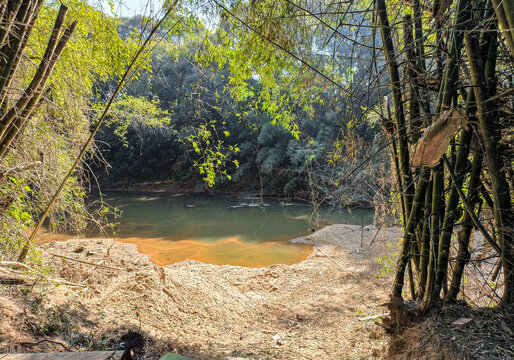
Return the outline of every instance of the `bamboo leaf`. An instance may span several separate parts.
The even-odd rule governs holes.
[[[461,113],[456,110],[446,110],[433,124],[421,130],[425,133],[412,148],[411,153],[412,154],[411,167],[434,166],[437,164],[446,151],[449,145],[449,141],[457,132],[460,127],[466,123],[466,119]]]

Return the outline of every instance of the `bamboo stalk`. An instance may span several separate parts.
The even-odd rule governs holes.
[[[438,102],[436,106],[435,113],[437,117],[450,106],[455,93],[458,79],[458,66],[460,58],[460,54],[463,43],[463,34],[467,23],[471,16],[471,2],[464,0],[459,0],[457,8],[457,13],[453,22],[449,40],[448,55],[446,61],[444,75],[444,81],[441,85],[441,89],[439,93]]]
[[[396,133],[396,128],[394,124],[391,119],[391,113],[389,105],[386,97],[384,97],[384,108],[386,112],[386,118],[382,118],[382,126],[389,140],[389,145],[392,159],[394,164],[397,183],[398,188],[398,192],[400,196],[403,219],[403,224],[405,227],[407,219],[405,217],[406,211],[405,207],[405,203],[403,195],[403,185],[397,150],[396,141],[394,134]]]
[[[504,28],[505,32],[510,32],[511,38],[513,41],[514,39],[514,4],[512,0],[502,0],[501,3],[503,6],[503,10],[508,27]],[[514,56],[514,52],[512,55]]]
[[[442,228],[439,241],[438,264],[436,275],[436,281],[434,291],[439,295],[443,282],[443,278],[447,268],[451,237],[454,225],[457,219],[457,209],[459,202],[459,196],[456,188],[461,188],[464,181],[464,175],[467,163],[472,135],[472,128],[466,128],[461,131],[460,144],[455,163],[453,167],[456,174],[456,182],[452,182],[452,187],[448,196],[446,203],[445,211]],[[469,91],[468,96],[469,101],[471,96]],[[468,102],[469,108],[471,106]]]
[[[459,244],[458,252],[449,290],[445,298],[446,301],[453,302],[456,300],[459,293],[463,274],[465,267],[470,259],[469,244],[474,222],[473,224],[472,214],[474,214],[474,207],[481,201],[479,195],[480,179],[480,175],[482,168],[483,155],[480,149],[478,149],[473,152],[473,158],[472,171],[470,177],[468,188],[468,196],[470,205],[472,212],[465,209],[460,230],[457,237]]]
[[[408,261],[407,264],[407,269],[409,281],[409,288],[411,293],[411,297],[412,299],[416,299],[417,295],[416,296],[415,283],[412,267],[412,261]]]
[[[469,201],[461,189],[457,187],[460,198],[466,209],[470,214],[475,225],[480,231],[486,240],[493,248],[496,251],[500,254],[502,254],[502,251],[500,247],[492,238],[478,218],[475,214],[471,206]],[[443,160],[447,166],[449,173],[452,178],[455,178],[451,166],[445,157],[443,157]]]
[[[408,106],[409,110],[408,115],[408,121],[410,137],[412,143],[415,143],[421,136],[420,129],[424,126],[420,114],[419,92],[416,79],[418,71],[415,59],[414,44],[412,33],[412,19],[410,15],[406,15],[404,18],[404,43],[406,59],[408,90]]]
[[[468,133],[468,137],[464,140],[467,145],[465,147],[461,145],[454,168],[454,172],[459,182],[450,191],[447,210],[441,240],[446,242],[451,235],[453,228],[456,219],[452,219],[452,213],[455,213],[459,197],[456,187],[462,187],[463,177],[463,168],[468,156],[472,129],[463,130]],[[471,232],[470,228],[473,224],[470,213],[466,211],[458,238],[459,242],[458,259],[455,266],[450,287],[450,292],[446,294],[445,298],[452,302],[456,299],[458,292],[464,267],[469,260],[469,252],[467,248],[469,243],[469,239]],[[490,20],[488,26],[482,33],[482,41],[484,44],[481,49],[481,56],[485,64],[484,75],[486,79],[493,79],[495,74],[496,62],[497,35],[496,30],[496,23]],[[477,149],[474,152],[472,172],[470,178],[470,182],[468,186],[468,193],[474,195],[470,202],[472,209],[477,201],[476,197],[479,192],[480,180],[480,172],[482,161],[482,156],[481,151]],[[474,92],[470,90],[466,104],[466,113],[468,117],[477,110],[474,104]],[[482,16],[488,19],[493,19],[494,14],[494,10],[486,8]],[[490,95],[494,95],[494,86],[490,86]],[[448,248],[444,249],[447,262],[448,252]],[[438,285],[440,286],[438,278]]]
[[[35,108],[39,101],[43,90],[48,80],[49,79],[57,61],[74,31],[77,24],[76,20],[67,28],[54,50],[52,56],[49,60],[44,72],[41,79],[38,81],[37,88],[32,91],[31,96],[27,103],[24,106],[24,107],[20,114],[15,111],[15,115],[17,118],[15,122],[10,124],[8,131],[0,141],[0,159],[5,156],[6,153],[14,139],[21,130]]]
[[[4,44],[7,38],[9,33],[11,30],[14,23],[15,18],[22,4],[22,0],[16,0],[14,1],[7,2],[3,4],[2,25],[4,26],[0,26],[0,46]]]
[[[0,120],[0,142],[2,142],[11,124],[25,108],[35,94],[36,91],[40,90],[40,85],[45,79],[45,75],[48,70],[58,43],[58,38],[63,26],[64,20],[68,10],[67,6],[61,5],[60,9],[55,22],[47,47],[36,72],[30,84],[16,103]]]
[[[410,186],[412,183],[412,177],[410,169],[407,136],[407,132],[401,90],[401,85],[398,66],[396,59],[389,21],[387,15],[385,0],[376,0],[376,9],[378,16],[380,29],[390,80],[394,109],[394,115],[398,137],[398,155],[404,189],[403,195],[405,204],[405,209],[404,218],[407,219],[409,218],[414,196],[414,187]]]
[[[420,176],[418,183],[418,187],[416,191],[409,219],[405,228],[403,241],[402,244],[402,249],[397,261],[396,272],[391,296],[394,304],[400,302],[404,283],[404,275],[407,263],[410,257],[410,250],[411,242],[415,234],[415,229],[420,217],[421,211],[423,208],[425,194],[428,184],[429,172],[425,170],[421,170],[424,172]]]
[[[488,95],[487,79],[484,74],[483,64],[482,60],[477,54],[479,47],[478,39],[475,33],[466,33],[466,49],[469,59],[471,77],[477,105],[477,115],[479,122],[479,129],[484,149],[484,155],[491,180],[494,209],[495,225],[500,240],[502,264],[504,271],[504,292],[502,301],[507,304],[514,304],[514,265],[512,261],[514,257],[514,215],[510,198],[510,189],[504,171],[498,147],[501,136],[501,125],[494,113],[491,102],[486,102]]]
[[[415,40],[416,52],[419,72],[418,76],[427,76],[426,69],[425,57],[424,44],[422,24],[423,13],[421,7],[420,0],[413,0],[414,23],[415,29],[414,28]],[[420,98],[421,109],[424,115],[423,120],[423,127],[429,126],[428,125],[430,110],[430,103],[428,93],[425,89],[418,84],[418,91]]]
[[[439,252],[440,246],[439,239],[441,228],[441,214],[444,191],[444,174],[441,163],[435,168],[433,169],[432,180],[433,189],[432,192],[432,202],[430,231],[431,253],[431,257],[432,263],[429,263],[429,270],[427,282],[427,287],[430,289],[425,289],[425,297],[426,299],[425,306],[429,306],[438,295],[435,291],[436,287],[435,287],[437,276],[437,270],[439,266]]]
[[[6,41],[6,45],[2,46],[0,53],[2,58],[6,60],[5,64],[1,64],[0,69],[1,76],[0,77],[0,112],[4,113],[7,107],[7,100],[8,91],[15,74],[36,19],[43,4],[44,0],[38,0],[34,2],[24,1],[20,7],[15,21],[17,24],[15,31],[11,31]]]
[[[430,220],[431,210],[430,206],[432,199],[432,191],[433,185],[431,181],[427,184],[427,190],[425,194],[425,203],[424,207],[425,211],[422,234],[422,243],[420,253],[420,259],[418,287],[418,293],[419,297],[423,298],[425,291],[427,281],[430,252]]]
[[[510,27],[502,3],[504,1],[509,1],[507,0],[491,0],[492,5],[493,5],[496,16],[500,25],[502,29],[502,34],[503,34],[512,57],[514,57],[514,36],[513,31]]]

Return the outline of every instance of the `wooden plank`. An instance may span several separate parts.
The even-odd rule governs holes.
[[[92,352],[70,352],[48,353],[29,353],[7,354],[0,354],[0,360],[52,360],[50,359],[62,360],[121,360],[124,351],[96,351]]]

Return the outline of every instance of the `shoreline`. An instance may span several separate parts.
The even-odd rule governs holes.
[[[164,186],[166,187],[155,187],[149,183],[144,185],[120,186],[103,188],[101,195],[103,196],[109,193],[123,194],[146,195],[159,196],[166,197],[194,195],[200,195],[210,197],[239,198],[251,198],[260,199],[260,192],[236,192],[219,189],[197,189],[189,187],[179,188]],[[287,201],[295,201],[312,205],[312,200],[295,196],[284,196],[277,194],[268,193],[263,195],[263,199],[273,199]],[[369,203],[355,203],[342,206],[325,201],[323,206],[339,208],[361,209],[374,209],[373,205]],[[91,191],[88,195],[99,196],[100,194],[95,188],[95,191]]]

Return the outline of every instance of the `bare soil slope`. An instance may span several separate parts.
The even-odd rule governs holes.
[[[400,234],[398,230],[333,224],[305,238],[294,241],[313,243],[314,251],[305,261],[292,265],[275,265],[264,268],[248,268],[232,266],[219,266],[189,261],[162,267],[152,264],[146,256],[138,253],[135,245],[116,242],[110,239],[74,239],[40,245],[42,256],[53,266],[58,277],[83,286],[36,287],[25,291],[22,297],[20,290],[4,290],[0,306],[0,350],[7,351],[63,351],[64,347],[74,350],[111,348],[119,342],[119,336],[129,330],[140,332],[147,337],[146,358],[155,358],[167,351],[174,351],[199,359],[226,359],[232,357],[248,359],[365,359],[380,358],[385,352],[387,337],[372,320],[362,321],[365,317],[384,313],[390,277],[377,278],[380,271],[377,258],[391,251],[386,242],[393,243]],[[67,260],[55,255],[82,260],[98,266]]]

